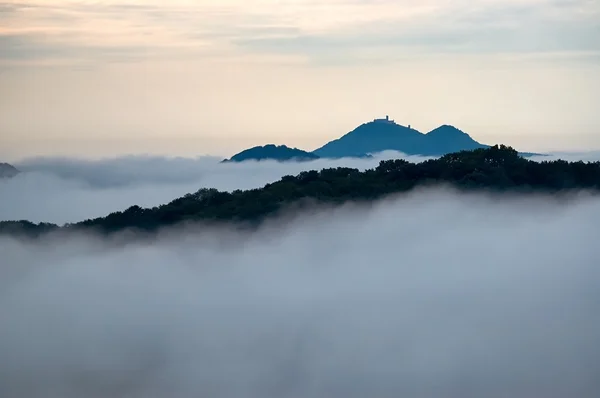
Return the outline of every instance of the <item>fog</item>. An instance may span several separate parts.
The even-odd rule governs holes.
[[[51,236],[35,242],[0,239],[0,396],[9,398],[152,397],[239,397],[243,398],[382,397],[435,398],[503,397],[590,398],[600,396],[600,244],[600,199],[581,192],[564,201],[542,196],[499,196],[463,194],[437,188],[390,198],[365,209],[352,204],[272,221],[251,235],[225,227],[219,229],[165,230],[153,243],[110,241],[91,236]]]
[[[363,169],[376,167],[380,160],[402,158],[417,163],[429,157],[410,156],[394,151],[379,153],[373,159],[356,159],[322,160],[298,163],[291,162],[281,163],[272,161],[246,162],[239,164],[220,164],[220,158],[210,157],[186,158],[170,158],[150,156],[132,156],[92,160],[61,158],[40,158],[24,160],[14,165],[24,172],[11,179],[0,179],[0,220],[19,220],[24,219],[35,222],[50,222],[60,224],[104,216],[112,212],[122,210],[136,204],[143,207],[151,207],[166,203],[187,193],[194,192],[201,188],[215,188],[222,190],[248,189],[261,187],[288,174],[296,175],[302,171],[342,166]],[[537,161],[558,159],[594,161],[600,159],[600,153],[596,152],[560,153],[532,158]]]
[[[397,152],[389,151],[378,154],[374,159],[355,159],[321,160],[300,163],[268,161],[220,164],[221,159],[212,157],[186,158],[171,158],[144,156],[133,156],[95,160],[44,158],[25,160],[14,165],[24,172],[11,179],[0,179],[0,220],[19,220],[24,219],[35,222],[51,222],[60,224],[104,216],[111,212],[122,210],[136,204],[143,207],[151,207],[166,203],[176,198],[205,187],[227,190],[259,188],[288,174],[297,175],[300,171],[342,166],[363,169],[376,167],[381,159],[404,158],[415,163],[428,158],[405,155]]]
[[[600,161],[600,151],[586,151],[584,152],[554,152],[543,155],[537,155],[529,157],[530,160],[539,161],[549,161],[556,160],[560,159],[568,161],[576,161],[593,162]]]

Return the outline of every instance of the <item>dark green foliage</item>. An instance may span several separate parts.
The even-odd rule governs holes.
[[[58,225],[47,223],[42,223],[36,224],[29,221],[23,220],[18,221],[0,221],[0,235],[26,236],[31,237],[37,237],[41,235],[46,233],[55,231],[59,229]]]
[[[361,172],[356,169],[341,167],[321,170],[305,171],[296,176],[285,176],[280,180],[260,188],[245,191],[221,192],[215,189],[204,188],[160,206],[149,209],[133,206],[124,211],[112,213],[105,217],[89,220],[62,228],[89,228],[105,233],[111,233],[128,229],[154,231],[162,227],[188,222],[215,222],[230,221],[257,224],[266,217],[290,205],[315,202],[337,204],[347,201],[368,201],[390,194],[408,191],[419,185],[432,184],[449,184],[460,189],[483,189],[497,191],[528,191],[554,192],[571,189],[600,190],[600,162],[587,163],[581,162],[552,161],[536,162],[525,159],[514,149],[504,146],[496,146],[488,148],[452,153],[435,159],[416,164],[401,160],[381,161],[376,168]],[[34,236],[57,228],[48,224],[33,224],[25,221],[0,223],[0,233],[14,233],[17,227]]]

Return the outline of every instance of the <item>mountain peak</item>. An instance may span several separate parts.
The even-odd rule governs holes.
[[[426,141],[430,142],[432,147],[436,153],[440,154],[456,152],[463,150],[472,150],[480,148],[486,148],[487,146],[479,143],[473,139],[465,132],[451,125],[444,124],[431,131],[425,135]]]
[[[0,163],[0,178],[11,178],[15,176],[21,172],[18,169],[11,165],[7,163]]]
[[[464,135],[468,136],[468,134],[457,128],[451,125],[445,124],[444,124],[427,133],[427,135]]]
[[[427,134],[423,134],[409,126],[403,126],[386,116],[385,118],[377,119],[362,124],[350,132],[314,151],[318,156],[335,158],[361,155],[389,150],[393,150],[412,155],[438,156],[451,152],[487,147],[474,140],[466,133],[451,125],[445,124],[433,130]]]
[[[284,145],[269,144],[248,149],[233,156],[229,161],[236,162],[248,160],[265,160],[269,159],[281,161],[294,160],[311,160],[322,158],[368,157],[373,154],[385,151],[396,151],[411,155],[438,156],[448,153],[487,147],[471,138],[467,133],[449,124],[442,125],[426,134],[420,132],[410,126],[399,125],[387,115],[383,118],[376,118],[362,124],[340,137],[329,142],[311,153],[295,148],[290,148]]]
[[[377,118],[370,122],[368,123],[386,123],[395,124],[395,122],[393,119],[389,119],[389,115],[386,115],[385,118]]]
[[[232,162],[240,162],[248,160],[274,160],[281,161],[294,160],[301,161],[314,160],[320,158],[316,155],[296,148],[291,148],[285,145],[268,144],[263,146],[258,146],[244,150],[233,156],[227,161]]]
[[[376,119],[362,124],[340,138],[332,141],[313,152],[319,156],[333,158],[363,156],[367,154],[381,152],[387,150],[395,150],[410,154],[418,153],[419,149],[419,142],[422,138],[423,134],[412,128],[398,124],[387,116],[382,119]]]

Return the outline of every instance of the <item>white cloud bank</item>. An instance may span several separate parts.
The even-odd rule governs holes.
[[[205,187],[223,190],[248,189],[261,187],[288,174],[297,175],[300,171],[342,166],[363,169],[376,167],[380,160],[402,157],[412,161],[420,161],[426,158],[406,156],[395,152],[385,152],[372,159],[366,160],[356,159],[324,160],[302,163],[278,163],[273,161],[247,162],[240,164],[220,164],[220,159],[211,157],[189,158],[172,158],[135,156],[93,161],[66,159],[41,159],[25,161],[15,166],[25,172],[12,179],[0,181],[0,220],[16,220],[25,219],[35,222],[51,222],[56,223],[75,222],[90,218],[104,216],[114,211],[123,210],[133,205],[151,207],[166,203],[176,198]]]
[[[600,200],[582,194],[565,203],[543,197],[489,197],[435,190],[415,193],[382,202],[370,210],[348,206],[281,225],[276,221],[251,236],[224,230],[207,230],[203,233],[167,234],[151,245],[132,243],[116,247],[97,238],[80,236],[58,241],[51,238],[33,244],[0,238],[0,358],[0,396],[38,398],[137,397],[261,397],[393,397],[426,398],[513,397],[593,398],[600,395],[600,280],[598,235],[600,231]]]
[[[40,158],[21,162],[15,165],[25,172],[12,179],[0,180],[0,220],[19,220],[24,219],[34,222],[50,222],[59,224],[104,216],[111,212],[123,210],[133,205],[151,207],[166,203],[187,193],[194,192],[201,188],[215,188],[222,190],[248,189],[261,187],[288,174],[296,175],[302,171],[342,166],[363,169],[376,167],[381,159],[403,158],[413,162],[419,162],[427,158],[407,155],[388,150],[371,159],[355,159],[323,160],[302,163],[248,162],[241,164],[219,164],[220,159],[212,157],[186,158],[176,158],[133,156],[91,161],[72,159]],[[545,157],[538,157],[534,160],[545,160],[562,159],[591,161],[600,159],[600,153],[596,152],[581,153],[563,153]]]

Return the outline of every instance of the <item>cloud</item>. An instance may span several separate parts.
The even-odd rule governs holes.
[[[362,169],[375,167],[381,159],[404,157],[412,161],[419,161],[425,158],[407,156],[394,152],[385,152],[370,160],[343,159],[335,161],[323,160],[305,163],[250,162],[242,164],[220,164],[220,158],[209,157],[191,158],[168,158],[145,156],[133,156],[93,161],[70,159],[39,158],[17,163],[16,167],[25,172],[9,180],[0,180],[0,220],[26,219],[31,221],[60,223],[80,221],[89,218],[104,216],[111,212],[125,209],[135,204],[145,207],[151,207],[166,203],[176,198],[205,187],[227,190],[259,188],[288,174],[295,175],[305,170],[320,169],[329,167],[346,166]]]
[[[81,64],[82,59],[95,59],[100,58],[110,62],[129,62],[142,59],[152,54],[153,51],[156,54],[157,49],[148,49],[147,47],[134,45],[126,46],[94,45],[79,43],[62,43],[49,40],[40,34],[30,33],[25,34],[0,35],[0,61],[22,61],[29,62],[43,59],[57,61],[63,59],[68,60],[76,64]]]
[[[3,265],[0,270],[0,396],[57,398],[94,397],[349,397],[526,397],[537,396],[593,398],[600,393],[600,344],[598,244],[600,201],[582,194],[566,202],[543,197],[461,195],[438,188],[383,201],[368,209],[353,205],[284,221],[276,220],[251,236],[224,228],[166,232],[155,242],[112,242],[82,235],[27,243],[1,238]]]
[[[0,13],[6,21],[4,28],[0,28],[0,35],[15,36],[19,39],[4,40],[2,59],[9,61],[48,58],[50,54],[82,60],[135,61],[141,58],[156,58],[190,56],[197,58],[213,57],[285,54],[293,53],[315,62],[337,58],[350,63],[370,55],[387,54],[395,49],[407,51],[413,56],[425,53],[556,53],[598,52],[598,19],[600,8],[595,1],[577,0],[535,0],[470,2],[438,0],[420,1],[344,1],[316,2],[307,0],[283,2],[264,0],[250,6],[240,1],[212,2],[204,1],[194,2],[176,1],[166,5],[156,2],[122,2],[86,3],[78,1],[30,2],[2,3]],[[140,57],[127,56],[139,53]]]
[[[547,154],[543,156],[534,156],[529,159],[539,161],[549,161],[563,159],[561,160],[573,161],[596,162],[600,161],[600,151],[588,151],[586,152],[555,152]]]
[[[545,7],[540,4],[492,4],[484,6],[465,6],[445,7],[432,12],[406,19],[385,18],[366,22],[344,29],[275,37],[243,37],[235,41],[239,46],[265,52],[280,52],[306,55],[315,60],[338,57],[348,62],[351,58],[372,57],[380,53],[393,60],[398,52],[404,52],[403,57],[407,58],[431,53],[440,54],[526,54],[597,53],[600,49],[598,42],[600,27],[600,19],[574,12],[577,1],[568,7],[562,3],[548,2]],[[547,10],[559,7],[562,13],[560,17]]]
[[[24,219],[36,222],[64,223],[81,221],[85,219],[104,216],[112,212],[124,210],[133,205],[152,207],[167,203],[176,198],[203,188],[216,188],[220,190],[251,189],[261,187],[286,175],[296,175],[302,171],[342,166],[363,170],[376,167],[380,160],[402,158],[415,162],[423,161],[429,157],[409,156],[393,151],[385,151],[370,159],[356,159],[322,160],[299,163],[281,163],[270,161],[221,164],[220,158],[212,157],[184,158],[170,158],[154,156],[131,156],[93,160],[66,158],[35,158],[14,164],[24,172],[11,179],[0,180],[0,220],[19,220]],[[537,161],[559,159],[593,161],[600,160],[600,152],[581,152],[577,153],[559,153],[532,158]]]

